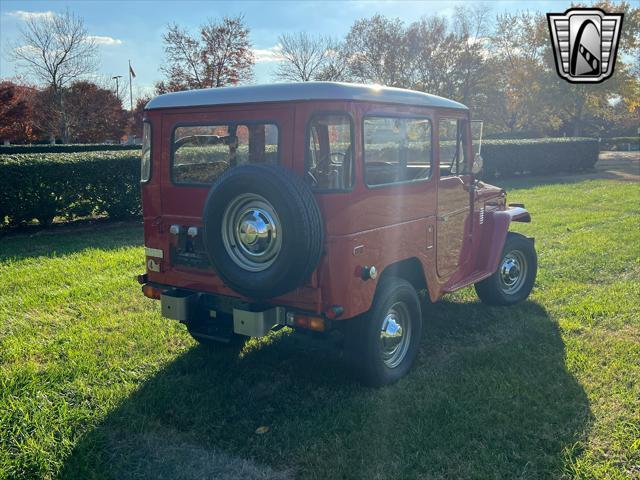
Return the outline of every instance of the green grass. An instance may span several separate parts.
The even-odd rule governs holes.
[[[471,288],[425,308],[426,331],[416,366],[408,376],[395,385],[376,390],[363,388],[350,380],[335,344],[282,331],[261,341],[251,340],[239,355],[230,351],[210,351],[193,343],[181,324],[160,318],[157,303],[143,297],[133,276],[143,270],[142,231],[137,225],[46,235],[6,237],[0,240],[0,479],[63,478],[67,479],[292,478],[315,479],[435,479],[640,478],[640,189],[637,184],[591,181],[536,186],[521,180],[509,182],[510,201],[525,202],[533,215],[533,224],[516,224],[514,229],[536,237],[540,271],[531,300],[512,308],[491,308],[479,304]],[[267,425],[270,432],[257,436],[255,428]]]

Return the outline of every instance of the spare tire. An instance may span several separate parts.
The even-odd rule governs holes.
[[[204,246],[210,260],[225,283],[240,294],[251,298],[264,299],[282,295],[302,285],[314,271],[322,253],[324,234],[320,210],[310,189],[299,177],[283,167],[271,165],[242,165],[227,170],[212,185],[205,203],[203,213]]]

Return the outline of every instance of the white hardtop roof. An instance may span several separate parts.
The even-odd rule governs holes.
[[[447,108],[468,110],[466,106],[460,103],[438,96],[416,91],[398,88],[372,85],[332,82],[302,82],[298,83],[283,83],[203,89],[177,92],[160,95],[152,99],[146,106],[146,110],[166,108],[193,107],[253,103],[320,100],[336,100],[369,101],[418,106]]]

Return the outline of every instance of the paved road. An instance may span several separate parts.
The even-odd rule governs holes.
[[[594,178],[609,178],[624,181],[640,181],[640,151],[630,152],[622,152],[606,151],[600,153],[599,161],[595,165],[596,172],[593,173]]]

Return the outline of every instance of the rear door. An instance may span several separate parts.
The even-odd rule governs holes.
[[[437,258],[437,270],[439,277],[446,280],[459,269],[463,261],[462,257],[465,235],[471,212],[471,196],[468,188],[472,180],[465,165],[468,165],[468,127],[466,119],[440,117],[438,123],[438,138],[439,172],[437,210],[437,238],[436,242]]]
[[[162,120],[163,135],[161,184],[162,212],[161,222],[165,240],[165,248],[169,253],[169,259],[164,268],[170,271],[188,271],[197,275],[207,272],[211,267],[203,245],[202,215],[206,199],[212,184],[226,170],[235,166],[250,163],[282,164],[291,167],[291,134],[293,127],[293,109],[286,106],[275,108],[268,105],[244,106],[232,106],[184,109],[164,113]],[[183,274],[167,281],[177,285],[186,278]],[[204,288],[194,276],[190,284],[194,288]],[[213,277],[207,274],[207,282]]]
[[[217,107],[165,114],[162,119],[163,138],[168,139],[163,147],[164,165],[161,184],[164,223],[175,220],[178,224],[199,224],[205,202],[210,186],[227,168],[246,163],[277,163],[291,168],[291,139],[290,134],[293,130],[293,108],[285,107],[274,108],[267,105],[249,107],[245,105],[240,107]]]

